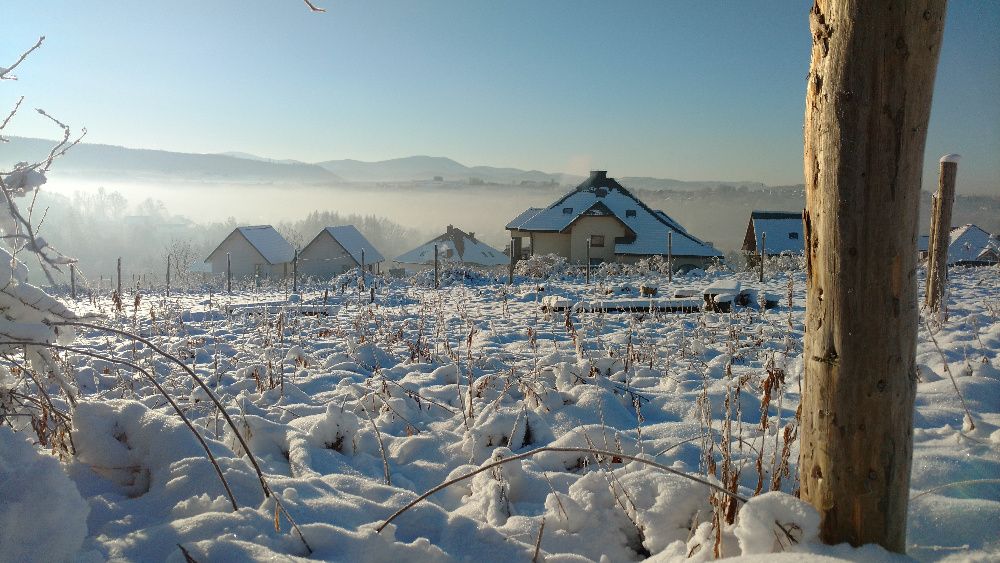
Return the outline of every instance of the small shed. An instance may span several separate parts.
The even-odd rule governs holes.
[[[766,240],[764,251],[765,255],[787,254],[802,255],[804,251],[803,219],[801,213],[790,212],[758,211],[754,210],[751,214],[742,249],[748,256],[758,254],[765,234]]]
[[[209,264],[213,273],[224,274],[227,270],[227,254],[231,269],[233,277],[245,277],[259,275],[263,277],[280,278],[289,274],[295,252],[292,246],[270,225],[238,227],[224,239],[220,245],[206,258],[205,263]]]
[[[323,278],[331,278],[363,264],[368,271],[373,271],[385,259],[365,237],[352,225],[326,227],[310,242],[302,250],[299,254],[298,272],[302,275]]]
[[[433,267],[435,256],[434,247],[437,246],[438,261],[442,264],[464,264],[481,267],[508,266],[511,259],[504,253],[476,239],[473,232],[467,233],[449,224],[445,233],[394,259],[395,262],[410,270],[417,270]]]

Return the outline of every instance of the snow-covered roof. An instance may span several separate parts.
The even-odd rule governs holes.
[[[948,264],[975,262],[997,262],[997,255],[1000,255],[1000,240],[994,236],[973,224],[967,224],[951,230],[948,254]]]
[[[667,234],[673,232],[673,254],[680,256],[722,256],[721,252],[687,232],[684,228],[662,211],[651,209],[614,179],[607,176],[605,171],[593,171],[591,176],[571,192],[545,209],[528,209],[509,222],[506,228],[517,231],[564,232],[570,228],[575,221],[584,216],[614,216],[627,228],[631,235],[621,242],[616,242],[615,254],[650,255],[667,253]]]
[[[240,227],[237,229],[256,250],[271,264],[278,264],[292,261],[295,253],[294,248],[270,225]]]
[[[496,266],[509,264],[510,258],[503,253],[476,239],[473,233],[466,233],[462,230],[449,225],[445,233],[410,251],[395,258],[395,262],[407,264],[432,264],[434,260],[434,246],[438,245],[438,262],[464,263],[485,266]]]
[[[384,261],[385,259],[371,243],[352,225],[343,225],[345,226],[327,227],[323,231],[330,234],[352,257],[360,266],[362,259],[362,249],[364,252],[364,260],[366,264],[372,264]],[[313,244],[319,237],[317,236],[307,247]]]
[[[211,259],[233,235],[240,234],[268,263],[273,265],[290,262],[294,259],[295,252],[293,247],[270,225],[237,227],[209,256],[206,262]]]
[[[778,254],[784,252],[801,254],[804,249],[803,221],[801,213],[764,211],[752,211],[751,220],[753,226],[756,248],[760,249],[762,235],[766,233],[765,253],[770,254]]]

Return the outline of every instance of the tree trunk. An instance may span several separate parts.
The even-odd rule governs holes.
[[[947,260],[950,241],[951,220],[959,155],[949,154],[940,159],[939,186],[932,205],[932,220],[928,246],[928,264],[925,296],[925,303],[929,309],[944,318],[946,314],[945,292],[947,280]]]
[[[889,0],[874,2],[859,0],[816,0],[810,14],[813,43],[806,102],[805,131],[807,302],[800,467],[801,496],[821,512],[821,539],[827,543],[878,543],[891,551],[904,552],[912,447],[912,415],[915,392],[915,345],[918,317],[916,291],[916,240],[922,163],[932,92],[943,28],[946,0]]]

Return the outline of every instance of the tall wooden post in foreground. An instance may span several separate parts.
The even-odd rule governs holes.
[[[944,317],[946,305],[945,298],[947,279],[947,260],[950,241],[951,219],[954,200],[958,161],[960,156],[956,154],[947,154],[940,159],[939,186],[932,203],[931,229],[928,244],[928,265],[926,282],[925,303],[930,310]]]
[[[805,377],[802,400],[800,475],[801,496],[821,512],[821,539],[827,543],[877,543],[892,551],[904,552],[912,450],[912,417],[915,394],[915,341],[917,332],[916,259],[917,220],[925,139],[947,0],[886,0],[872,3],[859,0],[816,0],[810,14],[813,43],[806,99],[804,154],[807,211],[805,219],[807,282],[806,332],[804,345]]]

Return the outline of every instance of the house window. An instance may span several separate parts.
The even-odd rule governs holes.
[[[626,218],[632,217],[636,217],[636,210],[632,209],[628,209],[630,210],[626,210]]]
[[[799,233],[797,232],[791,232],[789,233],[788,234],[788,238],[796,240],[799,239]]]
[[[604,243],[605,237],[602,235],[590,235],[590,243],[591,247],[604,247]]]
[[[573,208],[571,207],[566,207],[562,209],[563,214],[572,214],[573,210]]]

